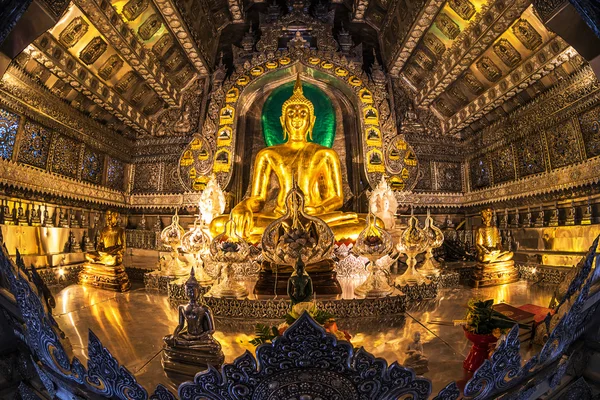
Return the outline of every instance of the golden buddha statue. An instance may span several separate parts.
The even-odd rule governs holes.
[[[473,275],[472,284],[476,287],[480,287],[496,285],[514,282],[519,279],[518,272],[514,266],[513,253],[502,249],[500,231],[493,223],[493,212],[489,207],[481,211],[483,226],[478,227],[475,234],[475,239],[477,251],[477,258],[478,262]]]
[[[356,213],[345,213],[337,210],[343,205],[342,176],[339,157],[334,150],[318,144],[306,141],[308,135],[312,140],[312,133],[316,118],[313,103],[303,95],[302,84],[298,73],[292,96],[283,103],[280,119],[286,140],[284,144],[267,147],[259,151],[255,161],[250,196],[239,203],[231,210],[231,219],[236,223],[238,235],[253,243],[259,242],[263,232],[267,225],[284,214],[286,196],[296,182],[305,197],[306,212],[325,221],[332,230],[337,241],[345,239],[355,239],[364,227],[364,221],[360,221]],[[277,179],[279,186],[275,207],[270,210],[265,208],[269,191],[272,172]],[[214,219],[209,227],[213,237],[222,232],[229,216],[223,215]]]
[[[92,286],[115,291],[125,291],[129,290],[131,285],[127,275],[122,264],[126,241],[124,228],[117,226],[119,213],[108,210],[105,215],[106,219],[106,223],[100,234],[97,246],[95,251],[86,252],[85,257],[87,261],[83,266],[84,268],[79,277],[79,282],[83,285]]]
[[[93,263],[97,263],[109,266],[121,265],[123,254],[125,250],[125,232],[123,228],[117,226],[119,213],[107,210],[105,215],[106,219],[106,226],[101,230],[99,242],[97,245],[97,251],[88,252],[85,255],[86,260]]]
[[[501,243],[501,238],[499,230],[492,222],[493,212],[489,207],[481,211],[483,226],[478,227],[476,231],[476,244],[478,261],[482,263],[491,263],[502,262],[512,260],[513,256],[512,252],[502,250]]]

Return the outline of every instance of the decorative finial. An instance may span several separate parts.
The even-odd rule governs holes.
[[[300,75],[300,72],[298,72],[297,75],[297,77],[293,91],[294,94],[298,94],[303,95],[303,90],[302,83]]]

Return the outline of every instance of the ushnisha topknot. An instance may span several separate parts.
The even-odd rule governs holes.
[[[300,76],[298,72],[296,81],[294,87],[292,96],[285,101],[282,106],[282,115],[285,115],[286,110],[289,106],[301,104],[306,106],[309,108],[311,116],[314,116],[314,104],[303,95],[303,91],[302,82]]]
[[[192,267],[189,278],[188,279],[185,284],[186,287],[198,287],[199,285],[199,284],[195,276],[195,271],[194,267]]]

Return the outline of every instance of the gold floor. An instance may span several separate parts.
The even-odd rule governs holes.
[[[88,328],[92,330],[115,357],[135,375],[138,380],[147,390],[152,391],[159,382],[175,390],[179,382],[172,382],[165,376],[160,363],[163,336],[172,332],[177,324],[177,312],[170,307],[167,297],[135,286],[129,293],[117,293],[73,284],[56,294],[57,306],[54,310],[55,318],[72,343],[74,354],[84,361],[88,337]],[[425,354],[429,359],[429,372],[423,375],[432,381],[434,395],[451,381],[463,379],[462,362],[469,350],[469,343],[464,337],[461,328],[430,323],[437,321],[449,322],[464,317],[466,303],[471,297],[494,298],[497,302],[504,301],[517,306],[529,303],[547,306],[551,298],[552,289],[521,281],[507,285],[478,289],[465,287],[441,290],[437,299],[421,303],[410,308],[404,316],[345,320],[338,321],[338,327],[351,330],[355,347],[363,346],[370,352],[391,362],[405,360],[404,351],[415,331],[421,332]],[[217,330],[215,337],[221,342],[227,362],[231,362],[246,350],[254,351],[254,347],[247,342],[253,337],[255,320],[243,320],[228,318],[217,318],[215,322]],[[522,349],[523,355],[527,357],[536,349]]]

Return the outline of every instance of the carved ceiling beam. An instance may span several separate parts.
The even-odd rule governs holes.
[[[192,64],[201,75],[207,75],[210,68],[208,63],[201,55],[201,53],[193,39],[192,35],[184,21],[173,0],[154,0],[157,8],[163,17],[176,39],[179,43]]]
[[[597,1],[581,0],[534,0],[533,5],[542,21],[547,28],[559,35],[568,43],[577,50],[579,54],[587,60],[600,80],[600,28],[598,21]]]
[[[421,86],[415,97],[415,102],[420,106],[428,106],[457,79],[459,75],[467,69],[497,39],[518,19],[531,3],[531,0],[516,0],[510,1],[498,0],[491,3],[483,9],[453,43],[452,47],[445,52],[437,67],[429,77]]]
[[[155,62],[143,45],[125,23],[113,7],[108,4],[101,9],[99,4],[92,0],[73,0],[95,27],[109,42],[117,51],[159,96],[170,106],[179,106],[181,94],[177,88],[173,87],[159,64]]]
[[[72,55],[56,40],[49,33],[45,33],[34,42],[34,49],[31,54],[33,58],[61,79],[81,93],[114,115],[125,124],[141,134],[146,134],[152,130],[153,124],[147,117],[132,106],[114,90],[105,84],[102,80],[97,78],[80,60]]]
[[[453,134],[465,128],[475,121],[492,111],[554,70],[577,55],[576,51],[560,38],[556,37],[541,48],[527,61],[522,63],[509,74],[503,77],[494,87],[489,89],[463,109],[441,124],[443,132]]]
[[[366,11],[369,5],[369,0],[355,0],[354,4],[354,8],[352,17],[354,22],[360,22],[364,21]]]
[[[445,3],[445,0],[428,0],[420,12],[409,31],[409,33],[402,44],[388,62],[388,69],[391,75],[396,76],[398,75],[410,57],[422,37],[432,24],[434,19]]]
[[[465,154],[467,158],[472,158],[517,141],[527,136],[549,128],[567,119],[572,118],[588,109],[591,105],[600,103],[600,83],[597,79],[591,67],[585,66],[579,71],[564,79],[526,104],[517,108],[501,119],[465,138],[464,143],[469,151]]]
[[[240,0],[227,0],[228,8],[230,12],[232,18],[232,22],[235,23],[244,23],[243,6],[243,2]]]
[[[123,192],[98,185],[88,183],[49,172],[33,167],[0,158],[0,184],[14,187],[23,190],[86,202],[121,207],[126,205],[126,198]]]
[[[61,101],[36,80],[16,66],[11,66],[0,82],[0,105],[6,108],[23,115],[65,135],[74,138],[115,158],[129,162],[133,149],[133,142],[114,132],[92,119],[79,112],[65,102]]]

